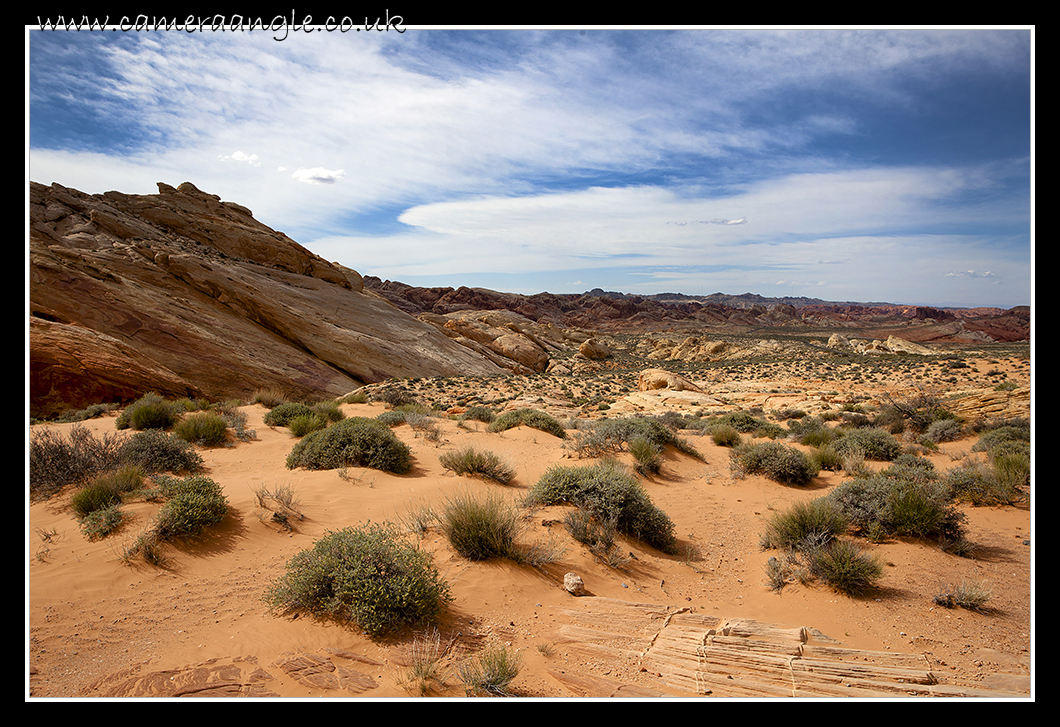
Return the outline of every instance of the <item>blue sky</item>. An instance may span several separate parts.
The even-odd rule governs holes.
[[[797,295],[831,300],[962,306],[1030,304],[1032,295],[1033,53],[1031,29],[434,29],[406,26],[403,33],[288,32],[281,42],[270,32],[28,31],[28,178],[92,192],[156,193],[156,182],[185,182],[251,208],[256,217],[324,257],[368,274],[416,285],[478,286],[514,292],[580,292],[594,288],[640,293]]]

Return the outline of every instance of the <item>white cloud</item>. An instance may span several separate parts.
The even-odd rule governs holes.
[[[343,169],[332,170],[321,167],[314,167],[312,168],[301,168],[297,170],[292,174],[292,178],[300,182],[312,184],[333,184],[346,175]]]
[[[229,155],[223,155],[219,157],[224,161],[231,160],[241,162],[245,162],[254,166],[260,166],[260,163],[257,154],[247,154],[238,150]]]

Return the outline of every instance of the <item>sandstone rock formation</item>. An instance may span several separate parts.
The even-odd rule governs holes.
[[[638,390],[643,391],[649,391],[659,389],[666,389],[676,391],[683,391],[702,392],[702,389],[683,376],[661,369],[646,369],[638,374]]]
[[[128,400],[148,391],[215,398],[242,396],[262,387],[284,388],[293,395],[338,396],[363,384],[395,377],[501,373],[503,367],[447,338],[433,326],[413,318],[367,290],[357,272],[323,260],[283,234],[256,221],[248,209],[203,192],[188,183],[175,187],[159,183],[159,195],[87,194],[58,185],[30,184],[30,349],[31,416],[49,416],[108,398]]]

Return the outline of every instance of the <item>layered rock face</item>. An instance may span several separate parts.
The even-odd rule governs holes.
[[[31,183],[29,212],[30,344],[31,416],[47,416],[101,401],[128,401],[150,390],[169,395],[236,397],[270,386],[297,395],[338,396],[362,385],[394,377],[495,374],[505,369],[364,289],[360,274],[322,259],[284,235],[255,220],[248,209],[199,190],[189,183],[174,187],[159,183],[159,195],[87,194],[58,185]]]

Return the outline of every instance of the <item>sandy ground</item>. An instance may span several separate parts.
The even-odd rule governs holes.
[[[134,502],[123,507],[134,517],[119,532],[97,542],[85,539],[69,509],[69,493],[28,507],[26,531],[28,597],[26,605],[27,695],[35,699],[167,695],[166,684],[188,675],[191,666],[230,667],[243,676],[256,673],[262,696],[292,698],[354,696],[411,700],[417,693],[407,678],[413,634],[376,642],[346,625],[272,614],[261,599],[265,587],[283,572],[286,561],[328,531],[372,521],[407,522],[412,514],[458,491],[499,489],[517,501],[550,465],[579,463],[561,440],[528,427],[490,434],[482,424],[439,419],[440,440],[428,441],[403,424],[394,431],[413,448],[415,469],[403,477],[364,469],[315,472],[285,469],[284,461],[295,441],[287,430],[265,426],[263,406],[245,407],[256,440],[202,451],[209,476],[222,484],[232,510],[224,522],[194,543],[169,547],[166,569],[122,563],[121,550],[147,525],[158,505]],[[631,540],[623,543],[635,557],[620,569],[602,564],[549,520],[562,518],[562,508],[547,508],[528,514],[525,542],[554,538],[566,548],[559,561],[539,568],[505,562],[469,562],[456,554],[436,528],[412,539],[431,552],[455,599],[438,631],[456,647],[445,662],[449,671],[430,696],[465,697],[453,666],[461,656],[494,639],[516,649],[523,663],[512,692],[526,698],[568,698],[575,696],[554,674],[564,673],[593,675],[667,691],[634,665],[570,650],[557,635],[568,611],[593,596],[685,607],[693,612],[750,618],[782,625],[812,627],[850,647],[922,654],[944,682],[1010,690],[1031,697],[1032,589],[1031,509],[1024,507],[966,507],[969,537],[978,547],[975,558],[958,558],[925,541],[898,540],[866,545],[881,555],[887,566],[878,591],[861,598],[840,595],[823,586],[791,584],[777,594],[767,587],[764,566],[771,553],[758,548],[764,518],[795,501],[820,496],[842,481],[842,473],[823,473],[810,488],[795,489],[753,476],[737,479],[729,471],[729,451],[703,438],[691,438],[706,462],[668,451],[661,474],[644,482],[650,496],[676,523],[682,553],[669,557]],[[508,488],[448,473],[437,462],[441,451],[469,444],[504,455],[519,471]],[[331,654],[361,681],[362,690],[317,688],[293,677],[276,664],[291,654]],[[254,490],[293,486],[304,517],[291,533],[261,517]],[[994,592],[986,613],[935,606],[932,596],[963,578],[989,582]],[[931,459],[945,470],[971,451],[974,438],[946,444]],[[589,595],[578,599],[561,587],[567,571],[581,575]],[[381,404],[343,405],[346,415],[374,416],[384,410]],[[84,422],[94,432],[113,430],[113,417]],[[73,425],[46,424],[64,431]]]

